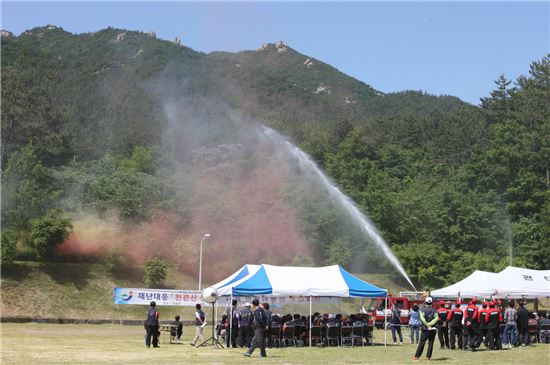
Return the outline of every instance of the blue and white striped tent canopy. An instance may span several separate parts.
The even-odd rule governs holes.
[[[240,270],[221,282],[215,285],[220,295],[246,296],[257,295],[288,296],[312,296],[335,297],[383,297],[387,296],[387,290],[372,285],[356,277],[337,265],[322,267],[291,267],[267,265],[245,265]]]

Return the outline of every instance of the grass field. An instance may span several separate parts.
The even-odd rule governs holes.
[[[156,364],[243,364],[250,363],[283,364],[413,364],[412,357],[416,347],[410,344],[384,347],[380,345],[371,347],[303,348],[268,349],[268,358],[261,359],[255,354],[251,359],[242,357],[243,349],[228,349],[194,348],[188,345],[192,334],[192,328],[186,327],[184,331],[184,344],[167,344],[168,338],[162,338],[159,349],[147,349],[144,345],[144,329],[138,326],[100,325],[86,325],[20,324],[4,323],[2,327],[2,364]],[[462,351],[441,350],[436,346],[432,360],[439,364],[529,364],[533,365],[550,363],[550,345],[538,344],[530,347],[498,351],[488,351],[480,350],[474,353]],[[383,331],[375,331],[375,342],[383,342]],[[427,362],[423,358],[420,363]]]

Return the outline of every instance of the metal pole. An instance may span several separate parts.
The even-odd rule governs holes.
[[[227,320],[231,321],[230,322],[229,340],[227,348],[228,348],[231,346],[233,338],[232,337],[233,325],[232,327],[234,312],[233,314],[234,308],[232,303],[233,301],[233,296],[231,292],[230,301],[230,312],[231,318]]]
[[[312,347],[312,333],[311,335],[312,327],[312,296],[310,296],[309,311],[309,347]]]
[[[385,298],[385,302],[384,319],[384,345],[386,348],[387,344],[387,318],[388,300],[388,293],[387,293]]]

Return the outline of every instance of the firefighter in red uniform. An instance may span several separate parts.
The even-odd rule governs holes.
[[[482,309],[479,310],[479,331],[480,335],[479,339],[479,343],[483,342],[486,348],[488,347],[487,326],[486,319],[486,315],[489,310],[488,307],[488,302],[484,300],[482,304]]]
[[[474,298],[469,302],[469,305],[465,308],[464,312],[465,320],[465,330],[468,336],[468,345],[471,351],[475,351],[476,347],[479,346],[478,339],[479,341],[479,335],[478,331],[479,321],[478,322],[479,315],[478,308],[476,305],[478,299]]]
[[[490,309],[485,313],[485,318],[487,325],[487,329],[489,348],[495,350],[499,349],[501,345],[499,340],[500,338],[499,334],[500,330],[500,324],[503,320],[502,312],[496,307],[496,303],[492,300],[490,303]]]
[[[439,309],[438,308],[437,313],[439,320],[437,323],[438,338],[440,343],[440,349],[449,348],[449,341],[448,324],[447,319],[449,311],[446,307],[446,304],[442,302]]]
[[[454,309],[450,310],[447,317],[447,321],[450,327],[450,348],[455,350],[455,336],[458,340],[458,348],[461,349],[463,348],[462,333],[462,322],[464,314],[460,308],[460,301],[456,301]]]

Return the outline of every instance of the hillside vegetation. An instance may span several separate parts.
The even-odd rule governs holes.
[[[451,96],[434,96],[416,90],[385,94],[279,42],[267,44],[254,51],[202,53],[140,32],[109,28],[94,33],[74,35],[53,26],[31,29],[19,36],[2,36],[2,260],[5,272],[15,275],[21,268],[13,260],[75,263],[89,261],[119,267],[139,266],[152,257],[161,257],[177,272],[191,274],[198,272],[198,243],[206,232],[213,233],[205,248],[205,260],[216,263],[215,269],[205,270],[206,279],[214,283],[245,263],[309,265],[340,264],[355,272],[395,273],[370,242],[323,193],[304,185],[299,167],[279,163],[278,154],[263,143],[261,125],[274,127],[307,152],[374,222],[417,285],[436,287],[461,279],[476,269],[497,270],[511,264],[537,269],[550,268],[550,56],[534,61],[529,71],[513,83],[501,75],[496,82],[495,90],[476,107]]]

